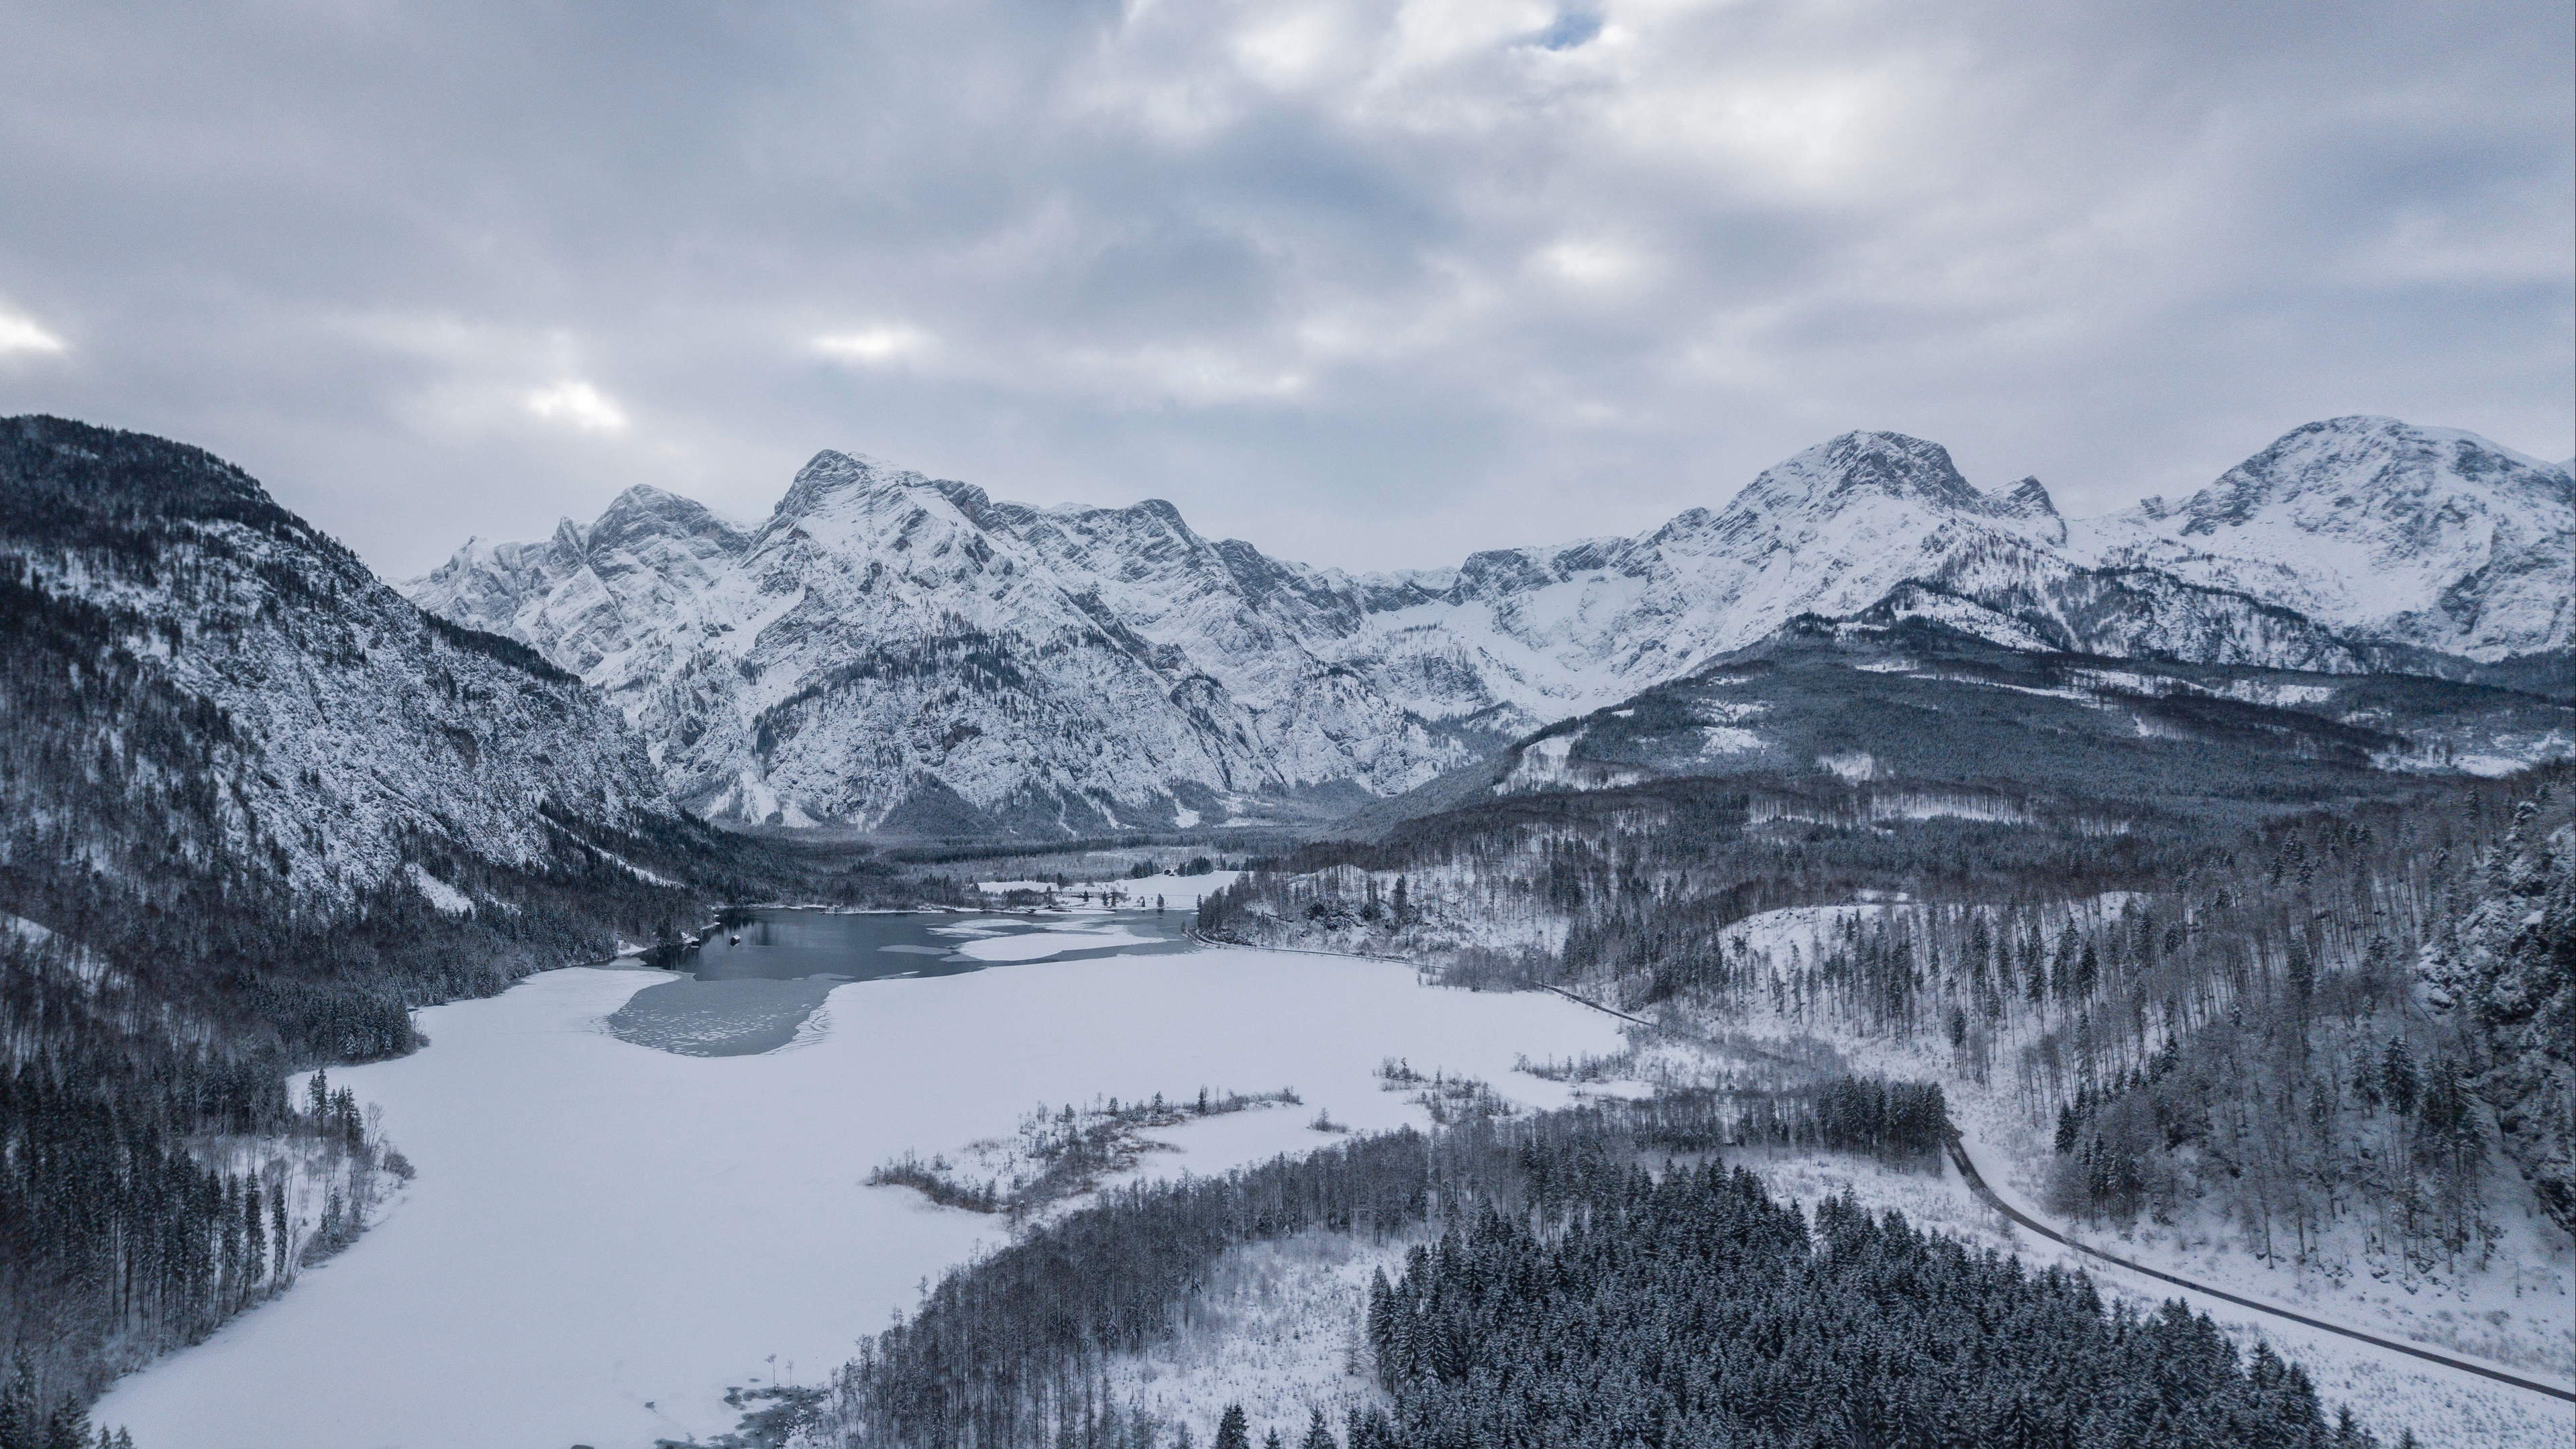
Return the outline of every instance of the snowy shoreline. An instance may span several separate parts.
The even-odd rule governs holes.
[[[1094,959],[841,985],[790,1049],[753,1056],[691,1058],[613,1038],[603,1019],[660,974],[584,967],[538,974],[497,997],[424,1010],[434,1045],[408,1058],[335,1071],[332,1080],[377,1103],[421,1173],[361,1242],[282,1297],[115,1387],[97,1411],[148,1444],[223,1449],[571,1442],[623,1449],[734,1428],[724,1389],[825,1373],[941,1272],[1000,1236],[994,1219],[925,1205],[911,1190],[860,1186],[869,1168],[911,1150],[927,1157],[1006,1130],[1031,1104],[1290,1085],[1338,1122],[1371,1131],[1424,1121],[1422,1108],[1379,1089],[1374,1068],[1389,1055],[1486,1079],[1535,1107],[1563,1104],[1566,1088],[1511,1073],[1514,1057],[1616,1050],[1615,1023],[1558,998],[1426,988],[1402,965],[1221,950]],[[1303,1112],[1241,1113],[1174,1130],[1148,1171],[1206,1173],[1323,1143]]]

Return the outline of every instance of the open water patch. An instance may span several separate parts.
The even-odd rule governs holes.
[[[788,1046],[836,988],[853,982],[959,974],[998,965],[1192,950],[1184,914],[1131,911],[1043,915],[965,915],[943,912],[882,912],[843,914],[817,910],[771,909],[740,925],[714,931],[672,978],[636,993],[605,1021],[609,1033],[631,1043],[677,1054],[714,1057],[759,1054]]]

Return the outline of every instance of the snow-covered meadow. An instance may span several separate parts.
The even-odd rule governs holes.
[[[1363,1131],[1425,1120],[1422,1107],[1381,1089],[1374,1070],[1387,1056],[1483,1078],[1535,1107],[1566,1101],[1566,1089],[1510,1072],[1515,1057],[1609,1052],[1619,1045],[1612,1019],[1547,994],[1478,994],[1425,987],[1401,964],[1232,950],[1045,963],[842,986],[789,1049],[753,1056],[695,1058],[632,1045],[606,1034],[602,1019],[661,973],[587,968],[544,973],[497,997],[423,1011],[430,1047],[402,1060],[333,1072],[333,1081],[384,1107],[386,1127],[421,1173],[357,1245],[209,1340],[117,1385],[96,1413],[154,1449],[391,1449],[395,1446],[585,1445],[622,1449],[732,1428],[725,1388],[823,1376],[939,1273],[1003,1232],[999,1220],[929,1206],[908,1189],[861,1187],[866,1171],[905,1152],[947,1152],[1005,1130],[1036,1103],[1295,1086],[1308,1105]],[[1241,1112],[1176,1130],[1149,1170],[1206,1172],[1325,1142],[1301,1112]]]

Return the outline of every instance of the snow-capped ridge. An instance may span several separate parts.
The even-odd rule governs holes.
[[[827,449],[819,450],[795,475],[773,511],[772,521],[804,517],[830,505],[835,500],[853,493],[872,494],[900,493],[918,489],[937,489],[931,480],[916,471],[899,468],[868,455]]]
[[[1893,431],[1851,431],[1815,446],[1765,471],[1746,491],[1746,497],[1758,494],[1767,502],[1788,502],[1801,493],[1813,499],[1856,492],[1879,492],[1895,497],[1917,497],[1937,504],[1974,511],[1986,507],[1991,501],[1965,480],[1943,446]]]
[[[2568,584],[2569,560],[2576,555],[2576,482],[2568,473],[2463,430],[2420,427],[2385,417],[2349,416],[2307,424],[2291,431],[2179,504],[2151,498],[2133,509],[2076,525],[2069,552],[2084,563],[2151,566],[2196,583],[2235,589],[2357,634],[2489,661],[2576,644],[2576,610]]]
[[[823,449],[799,471],[768,521],[746,532],[659,490],[631,490],[590,526],[566,525],[549,544],[471,545],[409,591],[427,608],[525,641],[609,694],[648,736],[674,796],[720,818],[956,833],[1066,833],[1229,818],[1410,790],[1497,741],[1631,696],[1805,615],[1927,617],[2017,648],[2343,672],[2392,666],[2383,641],[2490,658],[2567,647],[2565,581],[2552,605],[2535,561],[2570,533],[2568,477],[2463,434],[2372,419],[2337,419],[2300,428],[2188,501],[2070,524],[2036,477],[1981,492],[1938,444],[1891,431],[1850,431],[1767,468],[1720,508],[1694,507],[1639,535],[1476,552],[1453,567],[1353,575],[1274,558],[1242,539],[1207,540],[1165,499],[1114,507],[1021,504],[859,454]],[[2341,519],[2302,502],[2350,493],[2387,503]]]

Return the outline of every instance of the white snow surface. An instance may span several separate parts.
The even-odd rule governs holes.
[[[1116,927],[1100,928],[1085,924],[1061,923],[1018,934],[988,936],[959,945],[958,954],[986,963],[1023,962],[1041,960],[1066,953],[1135,944],[1159,943],[1160,938],[1142,936]]]
[[[1547,994],[1481,994],[1422,987],[1404,965],[1230,949],[1028,966],[842,986],[796,1045],[767,1055],[712,1059],[656,1052],[606,1035],[601,1019],[661,974],[583,967],[540,974],[497,997],[423,1011],[430,1047],[399,1061],[334,1070],[332,1080],[379,1104],[420,1175],[358,1244],[210,1339],[116,1385],[96,1413],[148,1445],[206,1449],[377,1449],[582,1443],[620,1449],[733,1428],[724,1388],[825,1375],[938,1274],[1002,1233],[995,1219],[929,1206],[909,1190],[859,1186],[868,1169],[909,1150],[927,1157],[1006,1130],[1032,1103],[1295,1086],[1309,1105],[1365,1131],[1424,1121],[1421,1108],[1378,1088],[1373,1069],[1388,1055],[1482,1078],[1533,1107],[1563,1104],[1565,1089],[1511,1073],[1513,1058],[1616,1050],[1611,1019]],[[1302,1110],[1222,1116],[1176,1131],[1151,1170],[1209,1172],[1324,1143]]]
[[[419,864],[413,863],[407,867],[409,878],[426,899],[441,913],[453,916],[472,915],[474,910],[473,902],[465,893],[432,874]]]

